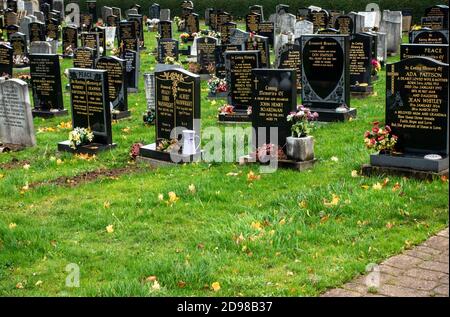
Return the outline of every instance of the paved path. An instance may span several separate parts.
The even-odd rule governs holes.
[[[359,297],[363,296],[378,297],[382,296],[399,297],[430,297],[434,296],[445,297],[449,297],[449,229],[447,228],[420,245],[399,255],[390,258],[383,262],[378,266],[374,266],[367,275],[359,277],[337,289],[332,289],[323,294],[324,297]]]

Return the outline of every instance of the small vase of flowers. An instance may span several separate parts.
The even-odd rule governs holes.
[[[69,133],[69,143],[71,148],[75,150],[81,146],[89,144],[94,140],[94,136],[93,132],[89,129],[76,127],[74,130]]]
[[[287,138],[286,149],[286,153],[289,158],[298,161],[308,161],[314,159],[314,138],[310,134],[314,128],[319,114],[315,112],[311,112],[309,108],[299,105],[296,112],[290,113],[287,117],[287,121],[292,123],[291,128],[292,136]]]
[[[381,154],[390,154],[394,153],[398,138],[396,135],[392,134],[392,131],[389,125],[386,125],[384,128],[380,127],[380,123],[377,121],[373,123],[373,127],[370,131],[366,131],[364,135],[364,142],[367,149],[378,152]]]

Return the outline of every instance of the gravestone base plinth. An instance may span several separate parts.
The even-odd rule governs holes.
[[[131,112],[127,110],[128,111],[121,111],[112,113],[112,119],[114,120],[118,120],[130,117],[131,116]]]
[[[47,111],[43,110],[33,109],[32,112],[33,117],[50,118],[64,116],[68,114],[68,112],[66,109],[54,111]]]
[[[138,89],[136,88],[127,88],[127,92],[130,93],[138,93]]]
[[[350,89],[351,97],[360,99],[364,98],[373,94],[373,86],[352,86]]]
[[[316,112],[319,114],[318,121],[323,122],[336,122],[347,121],[351,118],[355,118],[357,113],[356,109],[354,108],[347,109],[345,112],[340,112],[333,109],[319,108],[315,108],[311,107],[310,109],[312,112]]]
[[[302,171],[307,170],[313,168],[313,167],[317,161],[318,160],[314,158],[314,159],[307,161],[282,160],[278,160],[276,166],[277,167],[288,169],[294,169],[292,170]],[[257,164],[270,166],[270,162],[264,163],[260,163],[262,162],[255,161],[255,158],[249,155],[247,155],[239,158],[239,163],[240,165],[244,165]]]
[[[406,177],[413,178],[421,180],[431,180],[445,176],[449,177],[449,170],[447,169],[440,172],[423,171],[406,168],[390,167],[373,166],[368,164],[362,165],[362,175],[367,176],[389,175],[402,177]]]
[[[115,148],[118,145],[114,143],[112,144],[106,144],[92,143],[87,145],[76,147],[78,148],[74,149],[70,147],[70,143],[69,140],[58,143],[58,151],[62,152],[66,152],[80,154],[80,153],[85,154],[93,154],[91,155],[97,154],[101,152]]]
[[[238,112],[230,113],[220,113],[218,116],[218,122],[221,123],[229,124],[236,123],[249,123],[251,122],[251,118],[249,114],[245,111],[236,111]]]
[[[154,143],[141,147],[139,155],[136,160],[147,163],[154,167],[172,165],[197,162],[201,161],[203,152],[199,151],[193,155],[185,155],[177,153],[165,152],[156,150],[156,143]]]
[[[372,166],[385,167],[406,168],[414,170],[434,172],[438,173],[449,168],[449,158],[447,157],[439,160],[435,160],[425,159],[423,155],[396,155],[378,154],[374,154],[370,156],[370,163]]]

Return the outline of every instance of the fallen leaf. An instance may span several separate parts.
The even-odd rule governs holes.
[[[57,165],[59,165],[63,164],[63,161],[61,159],[57,159],[56,162]]]
[[[387,185],[389,182],[390,181],[389,178],[385,178],[382,185],[383,185],[383,187],[387,186]]]
[[[352,170],[351,175],[354,179],[355,178],[359,176],[358,173],[358,171],[356,170]]]
[[[15,287],[17,288],[15,289],[23,289],[24,287],[22,283],[20,282],[18,283],[17,283]]]
[[[307,208],[307,202],[303,200],[302,201],[298,203],[299,207],[303,208]]]
[[[103,205],[105,209],[106,209],[110,208],[110,204],[111,205],[109,201],[105,201]]]
[[[326,207],[330,207],[337,206],[339,203],[340,199],[338,195],[332,194],[332,200],[330,201],[326,201],[328,200],[324,199],[324,206]]]
[[[189,192],[193,194],[196,192],[196,188],[194,184],[190,184],[188,187]]]
[[[164,199],[164,195],[160,193],[159,195],[158,193],[158,199],[159,201],[163,201]]]
[[[114,226],[111,224],[112,225],[108,225],[106,228],[107,233],[113,233],[114,231]]]
[[[285,218],[284,218],[280,220],[279,223],[280,225],[284,225],[286,222]]]
[[[380,190],[384,187],[383,186],[381,183],[377,182],[378,183],[373,184],[372,188],[375,190]]]
[[[182,281],[179,281],[177,284],[179,288],[184,288],[186,286],[186,282]]]
[[[449,181],[448,176],[444,175],[443,174],[440,178],[443,183],[444,181],[444,183]]]
[[[123,128],[121,131],[125,133],[130,133],[131,129],[130,127],[125,127],[127,128]]]
[[[161,287],[158,281],[156,280],[153,282],[152,289],[156,291],[160,290]]]
[[[394,192],[400,189],[401,187],[401,185],[397,182],[396,182],[392,189],[393,192],[394,190]]]
[[[320,221],[321,225],[322,224],[328,221],[329,219],[329,215],[326,215],[322,217]]]
[[[16,228],[17,227],[16,223],[10,223],[9,225],[9,229],[12,230]]]
[[[240,244],[241,242],[245,241],[245,238],[242,233],[237,237],[234,238],[236,239],[234,239],[236,243],[236,244]]]
[[[157,277],[153,275],[149,276],[145,279],[145,282],[153,282],[157,280]]]
[[[258,221],[254,222],[251,223],[251,228],[258,230],[262,230],[262,226],[260,222]]]
[[[395,223],[387,222],[386,224],[386,228],[390,230],[391,229],[393,228],[394,224]]]
[[[179,200],[179,196],[178,198],[175,192],[169,192],[168,194],[169,198],[168,203],[172,205],[173,204]]]
[[[202,243],[198,243],[197,246],[198,249],[204,249],[205,247],[206,246]]]
[[[339,158],[335,156],[333,156],[329,159],[334,162],[338,162],[339,160]]]
[[[26,170],[29,170],[31,166],[29,164],[25,164],[24,166],[23,164],[23,168]]]
[[[0,174],[0,179],[4,178],[4,174]]]
[[[367,185],[361,185],[361,188],[365,190],[369,189],[369,186]]]
[[[227,176],[239,176],[240,173],[230,172],[225,175]]]
[[[43,284],[43,281],[39,280],[35,283],[35,286],[41,286],[39,285]]]
[[[286,275],[289,276],[294,276],[294,272],[290,271],[287,271]]]
[[[247,180],[250,182],[257,180],[258,180],[262,177],[261,176],[256,174],[252,171],[250,171],[247,175]]]
[[[211,286],[212,290],[215,292],[219,291],[221,288],[220,283],[218,282],[213,282]]]

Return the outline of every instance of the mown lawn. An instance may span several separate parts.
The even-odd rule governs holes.
[[[140,170],[117,177],[99,179],[72,187],[53,184],[33,186],[41,182],[51,181],[63,176],[72,177],[87,171],[119,168],[129,165],[128,150],[134,142],[151,143],[154,138],[154,128],[143,125],[142,118],[146,105],[142,75],[139,93],[128,95],[133,118],[113,123],[113,137],[119,148],[89,161],[56,151],[57,142],[67,139],[69,130],[57,127],[63,121],[69,121],[70,117],[49,120],[35,119],[38,146],[21,152],[0,155],[0,294],[5,296],[316,296],[328,288],[339,286],[364,270],[367,264],[376,263],[420,242],[448,225],[448,182],[438,179],[430,183],[394,177],[362,177],[351,173],[369,160],[369,153],[364,149],[362,136],[373,120],[384,120],[384,70],[375,84],[376,95],[362,100],[352,100],[352,106],[358,109],[358,118],[349,122],[322,125],[315,131],[317,164],[312,170],[301,173],[282,169],[272,174],[260,174],[260,179],[248,180],[249,171],[259,175],[258,167],[244,167],[230,163],[204,163],[157,169],[144,166]],[[206,83],[202,83],[202,127],[216,126],[217,107],[224,101],[215,104],[207,99]],[[152,69],[156,60],[149,53],[155,46],[155,33],[145,33],[147,50],[141,53],[141,74]],[[80,287],[66,287],[66,265],[76,263],[80,269]],[[168,202],[168,192],[174,192],[179,199],[172,203]],[[72,65],[71,60],[63,60],[61,72]],[[69,108],[69,94],[65,92],[65,107]],[[221,288],[215,292],[212,286],[217,281]],[[63,85],[68,83],[63,75]]]

